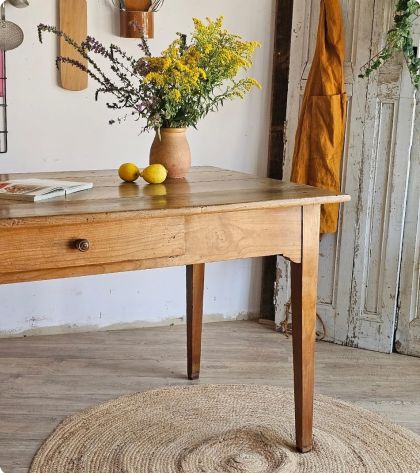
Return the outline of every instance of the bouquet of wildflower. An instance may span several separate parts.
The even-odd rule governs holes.
[[[62,38],[70,44],[88,61],[89,67],[74,59],[63,57],[57,57],[57,64],[68,63],[88,73],[99,85],[95,95],[96,100],[101,93],[113,95],[114,99],[107,103],[108,108],[115,110],[124,109],[130,110],[123,116],[109,122],[122,122],[129,114],[145,121],[142,131],[164,128],[177,128],[196,127],[199,120],[205,117],[209,112],[216,111],[225,101],[243,97],[254,87],[262,88],[257,80],[247,76],[237,78],[241,71],[247,71],[252,65],[252,56],[259,43],[254,41],[248,42],[223,28],[223,17],[214,20],[208,19],[204,22],[194,18],[195,29],[190,38],[178,32],[177,39],[158,57],[152,56],[147,41],[143,39],[139,45],[143,55],[139,59],[130,56],[115,45],[106,47],[90,36],[80,45],[63,32],[54,27],[41,24],[38,26],[39,38],[42,43],[42,32],[51,32]],[[99,55],[109,61],[112,75],[106,74],[93,58],[93,54]]]

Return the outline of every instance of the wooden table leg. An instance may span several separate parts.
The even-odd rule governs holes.
[[[194,264],[186,267],[187,295],[187,348],[188,370],[188,379],[195,380],[199,378],[200,372],[201,348],[202,327],[203,305],[204,282],[205,264]]]
[[[317,280],[318,273],[319,239],[320,205],[311,205],[302,207],[302,257],[301,264],[292,263],[291,268],[292,302],[293,350],[294,374],[296,447],[301,452],[309,452],[312,448],[314,377],[315,338],[316,326]]]

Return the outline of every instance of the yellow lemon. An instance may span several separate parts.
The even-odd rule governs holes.
[[[164,182],[167,176],[168,172],[164,166],[160,164],[152,164],[144,169],[141,174],[144,180],[150,184],[160,184]]]
[[[140,171],[138,167],[134,164],[132,163],[126,163],[121,165],[118,171],[119,177],[126,182],[133,182],[138,179],[140,175]]]

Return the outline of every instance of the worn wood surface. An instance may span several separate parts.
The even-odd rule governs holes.
[[[176,384],[189,384],[185,377],[185,353],[186,335],[184,326],[175,326],[123,331],[5,339],[0,339],[0,464],[5,473],[27,473],[31,459],[42,442],[64,417],[106,400],[130,393]],[[343,400],[374,411],[420,434],[420,369],[418,359],[401,355],[388,355],[343,347],[322,342],[316,344],[316,392]],[[201,383],[251,383],[276,385],[293,389],[292,358],[292,341],[268,328],[252,322],[224,322],[204,325]]]
[[[199,378],[200,374],[201,349],[202,331],[203,307],[204,282],[205,270],[205,264],[188,265],[186,269],[187,317],[187,369],[188,379],[195,380]]]
[[[317,286],[319,241],[320,217],[320,206],[307,206],[302,209],[302,263],[292,263],[292,293],[293,335],[294,370],[295,401],[296,407],[295,412],[296,434],[297,448],[302,452],[309,452],[312,448],[313,405],[314,387],[314,354],[316,323]]]
[[[103,171],[37,174],[33,177],[49,177],[94,182],[94,189],[39,203],[0,200],[0,283],[39,280],[200,263],[233,259],[281,254],[296,262],[300,262],[300,207],[326,201],[346,201],[348,196],[339,196],[314,188],[279,182],[273,180],[215,168],[195,168],[187,180],[175,180],[157,186],[121,183],[115,171]],[[73,246],[78,239],[87,239],[90,244],[89,252],[81,253]],[[26,175],[2,175],[2,180],[22,177]]]
[[[283,182],[242,173],[209,167],[194,167],[186,180],[167,180],[164,184],[152,186],[140,180],[133,184],[121,183],[116,170],[96,171],[85,171],[31,174],[3,174],[0,179],[39,178],[64,179],[95,183],[92,190],[81,192],[36,203],[0,200],[0,226],[18,225],[23,223],[20,219],[32,219],[57,216],[84,216],[76,220],[88,219],[88,215],[105,214],[105,219],[111,218],[111,214],[136,211],[140,213],[144,212],[147,217],[180,214],[204,213],[239,210],[294,206],[349,201],[349,196],[339,195],[313,187]]]
[[[78,43],[82,43],[87,38],[87,0],[59,0],[59,12],[60,18],[59,25],[59,29],[65,33]],[[80,69],[69,64],[60,63],[60,74],[61,86],[67,90],[78,91],[86,89],[88,85],[88,74]],[[70,58],[78,61],[87,67],[87,60],[82,57],[77,51],[62,38],[60,38],[60,56]]]

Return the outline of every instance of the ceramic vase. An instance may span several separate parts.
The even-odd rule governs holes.
[[[162,164],[168,171],[168,178],[184,178],[187,176],[191,166],[191,154],[189,145],[186,134],[186,128],[162,128],[157,132],[150,151],[150,164]]]

